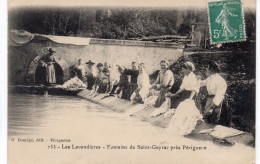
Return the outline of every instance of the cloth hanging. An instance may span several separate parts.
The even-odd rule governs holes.
[[[13,29],[9,31],[9,40],[8,38],[9,45],[14,46],[21,46],[28,43],[32,40],[37,37],[41,37],[49,39],[54,42],[62,44],[81,45],[81,46],[88,45],[91,39],[91,38],[76,37],[62,36],[47,35],[37,34],[33,34],[24,30],[17,30]]]
[[[23,30],[10,30],[9,33],[9,40],[8,38],[9,45],[14,46],[21,46],[31,41],[35,36],[35,35]]]

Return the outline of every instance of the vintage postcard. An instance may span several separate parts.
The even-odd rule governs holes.
[[[189,0],[135,1],[83,1],[53,0],[55,1],[8,0],[8,159],[8,164],[133,164],[209,164],[255,164],[256,105],[256,0],[201,0],[193,1]]]

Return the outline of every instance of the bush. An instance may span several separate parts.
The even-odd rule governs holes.
[[[201,54],[199,53],[187,56],[183,56],[176,62],[170,66],[170,68],[174,75],[175,79],[175,83],[170,92],[176,92],[179,88],[181,84],[182,80],[184,76],[182,73],[182,66],[185,61],[192,61],[197,69],[193,72],[197,75],[201,76],[202,79],[206,79],[205,70],[208,61],[213,60],[219,63],[221,66],[222,71],[221,74],[227,81],[228,87],[222,108],[222,113],[220,121],[220,124],[232,127],[241,130],[249,132],[255,134],[255,54],[250,52],[246,53],[232,53],[215,53]],[[200,89],[199,97],[200,95],[202,107],[206,107],[205,106],[207,95],[207,91],[205,87]],[[157,71],[150,75],[151,81],[154,81],[159,71]]]

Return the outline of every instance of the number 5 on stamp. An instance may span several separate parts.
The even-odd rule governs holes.
[[[245,27],[244,22],[244,18],[241,0],[227,0],[225,1],[214,1],[208,2],[208,13],[210,34],[210,38],[211,44],[224,43],[232,42],[245,41],[246,39]]]

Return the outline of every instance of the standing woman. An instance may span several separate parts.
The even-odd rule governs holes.
[[[207,79],[203,80],[200,82],[200,86],[206,86],[207,88],[208,93],[208,97],[205,108],[204,113],[203,111],[204,117],[204,121],[212,123],[217,124],[219,121],[221,113],[222,104],[227,88],[227,83],[225,80],[219,73],[221,70],[219,65],[214,61],[210,61],[206,70],[206,74],[208,77]]]
[[[56,77],[54,64],[56,63],[54,55],[54,53],[57,53],[51,48],[48,49],[49,53],[48,55],[47,53],[45,64],[46,62],[46,80],[47,84],[55,84],[56,82]]]
[[[146,72],[145,69],[144,63],[141,63],[139,66],[139,74],[137,79],[137,83],[138,87],[133,93],[131,97],[131,100],[136,100],[137,102],[141,101],[139,102],[144,102],[147,97],[148,97],[150,85],[149,77]]]
[[[168,61],[164,60],[160,61],[161,69],[158,75],[156,80],[150,89],[152,89],[159,90],[160,92],[158,97],[155,103],[155,107],[159,108],[164,102],[166,99],[165,97],[166,95],[169,91],[173,85],[174,83],[174,79],[172,71],[171,71],[168,69],[169,65]]]

